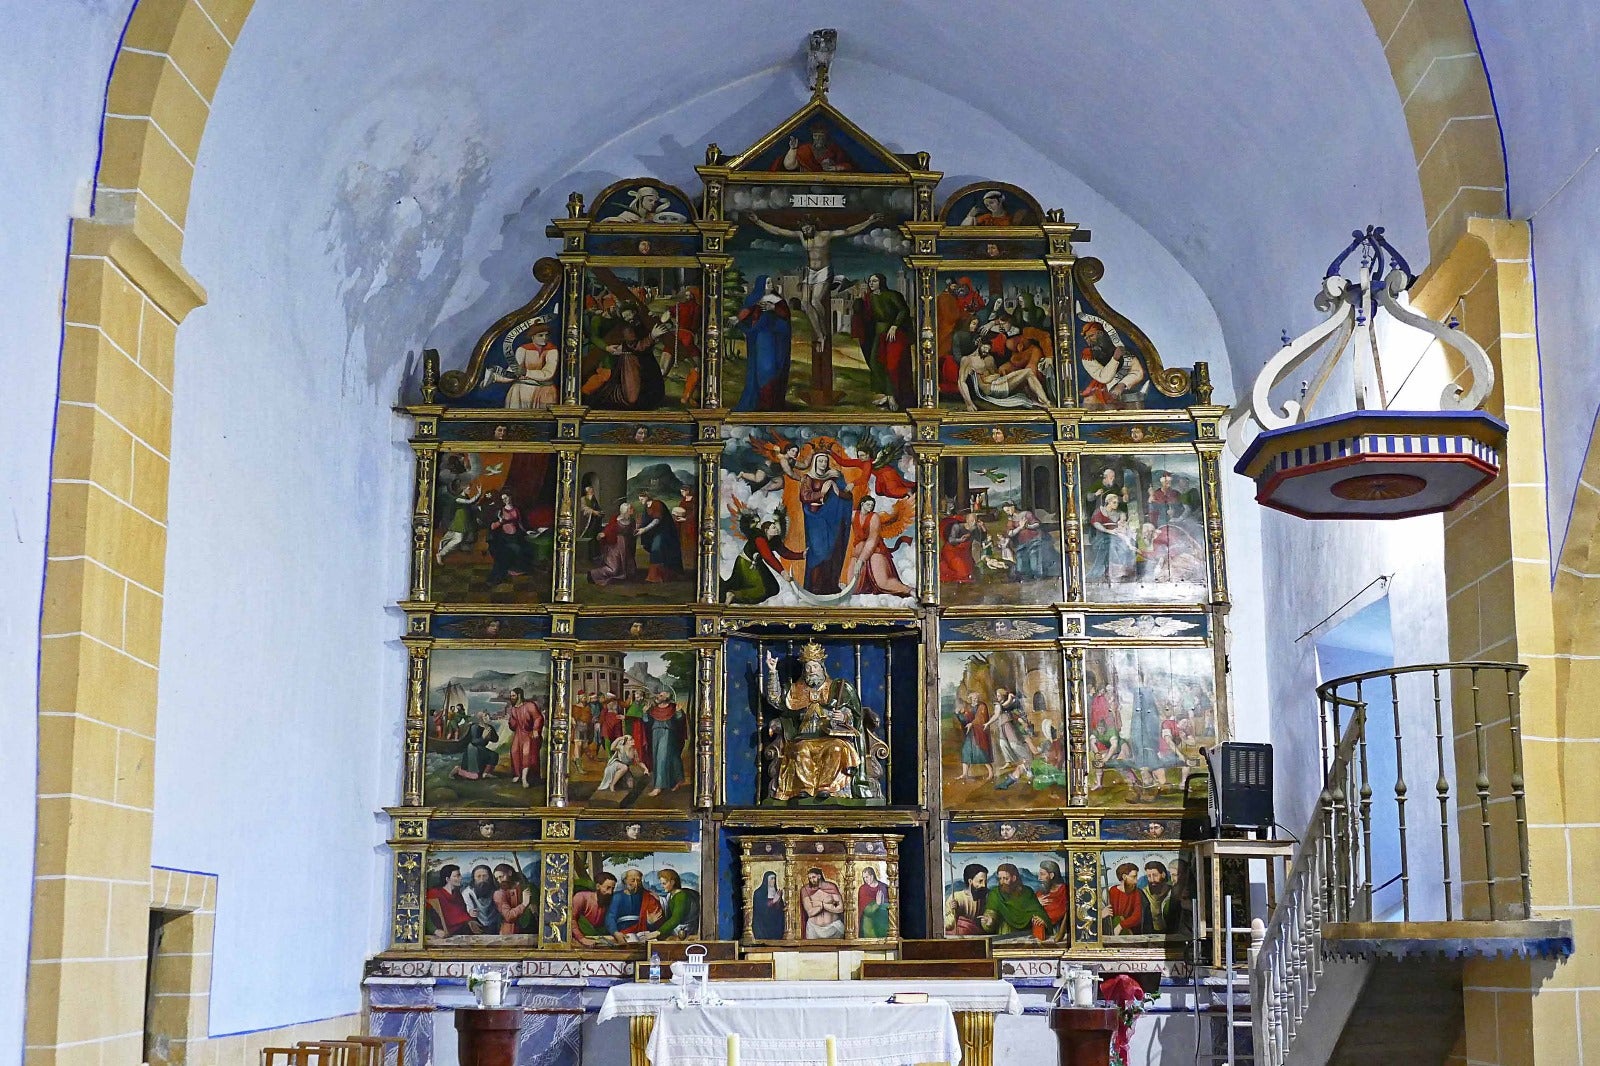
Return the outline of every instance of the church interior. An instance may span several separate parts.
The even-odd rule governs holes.
[[[768,1063],[1600,1065],[1600,563],[1600,252],[1600,89],[1591,73],[1600,13],[1574,0],[1005,1],[969,11],[930,1],[769,5],[266,0],[0,0],[17,52],[0,77],[7,195],[0,275],[11,309],[0,572],[0,859],[0,1055],[23,1066],[674,1066]]]

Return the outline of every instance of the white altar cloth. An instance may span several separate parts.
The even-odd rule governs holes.
[[[736,1004],[754,1001],[784,1001],[821,1006],[823,1001],[882,1003],[897,992],[926,992],[930,998],[945,1002],[951,1011],[970,1011],[1021,1015],[1021,1001],[1011,983],[998,980],[913,980],[889,979],[858,981],[711,981],[711,988],[727,1003]],[[614,1018],[659,1014],[670,1006],[679,989],[674,984],[634,982],[615,985],[607,992],[596,1020],[603,1022]]]
[[[726,1066],[728,1035],[739,1036],[739,1066],[816,1066],[824,1061],[826,1036],[834,1036],[838,1066],[909,1066],[937,1062],[957,1066],[962,1058],[958,1032],[948,1003],[898,1005],[859,999],[851,1001],[828,1000],[780,1003],[770,1002],[665,1009],[656,1018],[646,1051],[651,1066]]]

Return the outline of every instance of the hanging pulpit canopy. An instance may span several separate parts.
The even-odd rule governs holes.
[[[1248,399],[1230,413],[1229,439],[1239,459],[1234,469],[1257,483],[1257,503],[1307,519],[1396,519],[1452,510],[1497,477],[1507,429],[1505,422],[1479,409],[1494,386],[1494,370],[1484,350],[1464,332],[1416,313],[1399,300],[1415,281],[1405,261],[1384,238],[1382,226],[1353,232],[1351,242],[1329,267],[1314,305],[1327,316],[1316,326],[1284,345],[1256,378]],[[1428,334],[1460,355],[1466,368],[1445,387],[1436,410],[1391,410],[1394,395],[1385,388],[1375,320],[1380,313]],[[1310,417],[1320,393],[1348,352],[1355,408]],[[1326,353],[1314,376],[1300,385],[1299,397],[1274,406],[1271,393],[1319,351]],[[1359,251],[1359,269],[1354,280],[1342,276],[1343,264]],[[1259,432],[1246,445],[1251,426]]]

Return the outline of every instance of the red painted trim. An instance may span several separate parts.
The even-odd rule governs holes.
[[[1306,511],[1273,501],[1270,497],[1282,483],[1297,476],[1372,462],[1392,463],[1401,457],[1390,455],[1350,456],[1276,475],[1263,485],[1259,483],[1255,501],[1262,506],[1308,520],[1331,519],[1360,520],[1393,520],[1451,511],[1469,499],[1498,477],[1500,470],[1467,455],[1428,455],[1403,457],[1408,461],[1448,461],[1479,470],[1485,476],[1447,507],[1432,507],[1402,512],[1362,515],[1333,512]]]

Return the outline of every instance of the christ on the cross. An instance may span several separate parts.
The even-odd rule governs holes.
[[[801,307],[813,330],[812,389],[814,397],[824,404],[832,404],[832,323],[830,309],[832,274],[830,245],[834,239],[858,235],[881,221],[882,215],[874,213],[855,225],[837,229],[820,229],[815,222],[807,220],[796,229],[787,229],[773,225],[752,212],[748,216],[761,229],[774,236],[798,241],[806,254],[806,269],[802,280]]]

